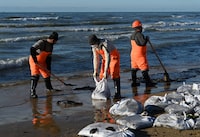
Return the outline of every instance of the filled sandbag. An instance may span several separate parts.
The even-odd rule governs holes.
[[[168,105],[165,109],[165,113],[166,112],[170,114],[176,114],[180,115],[184,113],[183,112],[187,113],[188,114],[192,112],[193,112],[193,108],[187,107],[182,105],[176,104],[172,104]]]
[[[196,118],[195,122],[194,129],[200,129],[200,117],[198,118]]]
[[[200,106],[195,106],[194,109],[194,113],[198,116],[200,117]]]
[[[192,91],[192,85],[183,83],[183,85],[182,85],[177,88],[177,92],[181,93],[190,92]]]
[[[116,115],[125,116],[123,115],[129,116],[141,113],[143,111],[143,107],[141,103],[133,99],[129,99],[131,98],[127,99],[124,99],[115,103],[116,104],[113,104],[109,110],[110,113],[114,115]]]
[[[181,130],[188,129],[192,129],[194,127],[194,123],[195,124],[193,119],[187,119],[185,114],[185,116],[182,116],[174,114],[162,114],[158,116],[155,120],[153,126],[156,127],[165,127],[177,129]]]
[[[182,94],[178,92],[173,92],[166,94],[166,99],[168,103],[168,104],[175,103],[173,104],[178,104],[182,101],[184,100],[184,96],[182,96]]]
[[[153,115],[158,114],[164,112],[164,108],[169,105],[168,104],[168,103],[166,99],[166,95],[164,96],[152,96],[147,99],[144,104],[144,109],[149,115]]]
[[[107,80],[108,79],[104,79],[104,77],[102,80],[98,81],[97,78],[94,78],[94,79],[96,86],[93,92],[92,93],[91,98],[94,99],[101,100],[105,100],[109,99],[111,95]]]
[[[196,95],[200,95],[200,84],[198,83],[193,83],[192,87],[192,91],[191,94]]]
[[[144,108],[145,107],[149,105],[153,105],[158,106],[162,108],[165,108],[168,104],[166,97],[166,95],[164,96],[152,96],[147,99],[144,104]]]
[[[137,115],[130,116],[122,117],[116,120],[116,124],[117,122],[118,124],[126,126],[132,129],[140,129],[152,127],[154,122],[155,118],[150,116],[144,116],[136,114]]]
[[[194,96],[198,101],[199,103],[200,101],[200,94],[198,95],[194,95]]]
[[[79,131],[78,134],[79,136],[92,137],[135,137],[134,133],[129,130],[127,130],[129,129],[125,126],[114,124],[99,122],[91,124],[90,124]]]
[[[197,106],[199,101],[200,101],[200,84],[194,83],[191,85],[186,85],[186,84],[182,86],[180,86],[177,90],[177,92],[181,94],[184,98],[184,100],[189,107],[193,107]],[[181,88],[182,90],[179,89]]]

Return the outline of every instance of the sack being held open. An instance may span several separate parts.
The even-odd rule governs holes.
[[[93,98],[91,99],[105,100],[109,99],[111,95],[110,90],[108,86],[108,84],[107,79],[103,78],[102,80],[98,81],[97,78],[94,77],[94,82],[95,80],[96,87],[91,96]]]

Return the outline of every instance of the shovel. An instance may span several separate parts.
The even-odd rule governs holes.
[[[150,41],[151,40],[148,41],[153,51],[161,65],[164,71],[164,76],[163,80],[166,82],[169,82],[170,80],[169,75],[166,70],[158,55],[156,51]]]
[[[66,83],[58,77],[52,73],[47,69],[41,65],[37,63],[36,64],[36,65],[45,71],[49,74],[53,76],[55,78],[66,86],[76,86],[72,84],[68,84]]]

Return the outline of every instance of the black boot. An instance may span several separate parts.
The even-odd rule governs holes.
[[[114,99],[120,99],[121,98],[121,94],[120,89],[121,88],[120,85],[120,78],[115,78],[117,79],[113,79],[114,83],[115,92]]]
[[[137,83],[137,74],[136,74],[138,70],[139,69],[132,69],[131,71],[132,81],[131,87],[132,85],[132,87],[136,87],[140,85],[140,83]]]
[[[156,83],[153,83],[150,78],[148,72],[148,70],[144,71],[142,71],[142,74],[146,84],[146,87],[155,87]]]
[[[138,94],[138,87],[136,86],[131,88],[133,89],[132,90],[133,96],[137,96]]]
[[[38,97],[36,93],[36,88],[39,78],[39,76],[31,76],[31,87],[30,94],[30,98],[37,98]]]
[[[50,77],[48,77],[44,79],[45,83],[45,84],[47,91],[53,91],[53,86],[52,88]]]

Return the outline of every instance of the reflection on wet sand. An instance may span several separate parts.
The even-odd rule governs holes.
[[[164,85],[164,91],[169,91],[170,89],[170,87],[171,83],[169,82],[165,82]]]
[[[52,111],[52,96],[50,95],[49,94],[46,98],[44,105],[43,103],[38,103],[38,99],[31,99],[32,108],[33,118],[32,123],[34,127],[34,128],[38,129],[42,129],[46,131],[46,132],[50,132],[52,134],[58,134],[60,132],[60,128],[59,127],[56,123],[53,118]],[[43,106],[43,108],[40,107]]]
[[[138,92],[138,87],[132,87],[133,99],[134,99],[142,103],[143,105],[145,101],[147,99],[151,93],[151,91],[152,87],[146,87],[143,94],[139,95]]]
[[[113,118],[109,112],[109,110],[112,104],[111,100],[110,99],[106,101],[100,100],[92,100],[92,103],[94,107],[94,118],[95,122],[104,122],[111,123],[115,123],[115,119]]]
[[[142,94],[138,94],[138,87],[136,86],[137,87],[132,87],[133,99],[134,99],[142,103],[143,105],[144,103],[149,97],[150,95],[151,97],[151,90],[155,89],[157,87],[145,87],[144,89],[144,93]],[[170,89],[170,84],[171,86],[170,82],[164,82],[163,85],[164,83],[163,88],[164,86],[164,91],[169,91]]]

